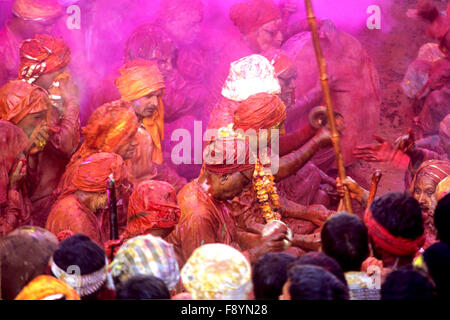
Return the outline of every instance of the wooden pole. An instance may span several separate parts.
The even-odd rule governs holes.
[[[322,88],[325,103],[327,110],[328,120],[331,132],[331,138],[337,163],[338,175],[341,181],[344,181],[346,176],[342,153],[341,149],[339,132],[336,127],[336,123],[332,104],[330,90],[328,82],[328,75],[326,69],[326,63],[324,59],[320,44],[317,27],[317,22],[312,7],[311,0],[305,0],[308,21],[311,29],[313,43],[318,64],[320,80]],[[345,210],[350,213],[353,213],[349,191],[345,187],[344,202]]]
[[[376,195],[378,186],[380,180],[382,175],[381,170],[376,170],[373,175],[372,178],[370,190],[368,199],[367,204],[367,209],[371,207],[370,206]]]

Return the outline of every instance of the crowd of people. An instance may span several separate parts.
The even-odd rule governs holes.
[[[202,35],[203,6],[202,0],[162,0],[155,20],[139,26],[127,37],[120,67],[107,69],[96,78],[87,70],[96,51],[81,38],[68,40],[56,30],[66,5],[54,0],[13,0],[10,18],[0,32],[0,296],[4,300],[102,300],[127,299],[220,300],[224,299],[287,300],[429,300],[450,298],[450,99],[450,6],[443,13],[429,0],[419,0],[410,17],[428,22],[427,35],[437,43],[425,43],[400,84],[416,116],[409,120],[411,129],[393,143],[376,136],[377,143],[370,142],[378,127],[381,103],[380,82],[375,65],[359,41],[326,19],[317,19],[319,37],[327,64],[331,94],[347,177],[339,180],[332,133],[323,107],[324,103],[308,21],[290,19],[298,9],[296,1],[242,0],[232,6],[228,15],[236,30],[222,30],[222,38]],[[404,189],[376,195],[376,181],[371,186],[355,164],[360,161],[393,163],[407,159]],[[342,199],[345,193],[350,194],[353,210],[348,210]],[[192,132],[203,137],[200,141],[188,141]],[[195,126],[200,121],[206,125],[198,131]]]

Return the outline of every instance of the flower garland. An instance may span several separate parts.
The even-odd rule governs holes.
[[[256,161],[253,176],[253,186],[257,196],[258,203],[266,223],[276,220],[281,220],[281,207],[279,199],[280,199],[274,181],[274,177],[269,169],[264,167],[258,160],[258,157],[255,157]],[[234,124],[232,123],[227,126],[219,129],[219,136],[224,137],[232,136],[239,137],[243,137],[233,129]]]

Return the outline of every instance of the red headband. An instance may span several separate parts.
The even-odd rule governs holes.
[[[367,209],[364,217],[364,221],[368,229],[369,235],[377,246],[389,253],[396,256],[410,256],[415,254],[423,245],[425,241],[425,235],[423,234],[418,238],[413,240],[400,237],[396,237],[392,235],[389,231],[379,224],[372,216],[371,210]]]

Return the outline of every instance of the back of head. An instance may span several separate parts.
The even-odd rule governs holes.
[[[432,285],[424,275],[414,269],[410,266],[405,266],[394,271],[389,274],[381,287],[381,300],[429,300],[433,299],[434,289]]]
[[[438,233],[438,237],[440,240],[450,246],[450,194],[448,194],[438,202],[434,215],[434,224],[436,228]]]
[[[368,233],[363,221],[356,216],[348,213],[343,212],[336,214],[326,221],[322,229],[321,233],[322,249],[324,253],[333,258],[340,264],[344,272],[351,271],[359,271],[362,263],[367,257],[369,253]]]
[[[386,254],[397,257],[413,257],[424,243],[424,224],[421,209],[419,203],[411,196],[405,193],[391,192],[380,197],[374,200],[369,210],[366,211],[364,219],[366,225],[376,254]]]
[[[168,289],[164,282],[160,279],[156,277],[148,275],[138,275],[129,279],[122,285],[117,289],[116,294],[118,300],[147,300],[166,299],[170,299],[170,294]]]
[[[58,246],[58,240],[52,233],[39,227],[24,226],[13,231],[6,236],[0,239],[0,254],[1,268],[0,272],[1,294],[2,299],[8,300],[12,300],[29,281],[45,272],[49,259]]]
[[[344,300],[348,299],[348,287],[345,285],[331,273],[320,267],[309,265],[297,265],[289,269],[288,274],[288,279],[290,283],[289,290],[291,300]]]
[[[267,253],[255,263],[252,269],[252,280],[255,299],[266,299],[277,300],[282,291],[282,288],[287,278],[288,265],[296,259],[292,256],[284,253]]]
[[[406,194],[398,192],[391,192],[380,197],[374,200],[370,208],[374,219],[394,236],[410,239],[414,239],[422,235],[424,231],[423,224],[422,214],[419,203],[412,197]]]
[[[450,298],[450,277],[449,273],[450,267],[450,246],[442,242],[438,242],[426,249],[423,255],[428,273],[431,277],[435,283],[438,297],[446,299]]]
[[[337,278],[342,281],[346,286],[347,284],[346,280],[345,275],[341,267],[337,261],[329,256],[321,252],[310,252],[296,259],[291,266],[292,267],[295,265],[312,265],[320,267],[333,274]]]
[[[96,293],[103,285],[106,281],[107,261],[104,250],[101,248],[87,236],[81,234],[77,234],[64,240],[59,244],[58,248],[54,253],[51,260],[51,270],[54,276],[70,285],[75,289],[82,298]]]

